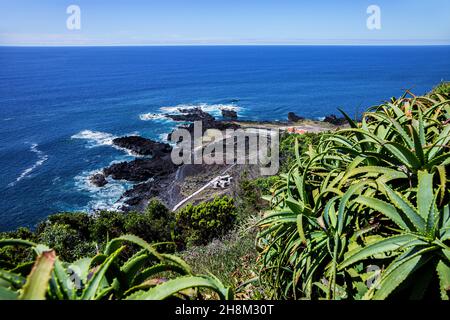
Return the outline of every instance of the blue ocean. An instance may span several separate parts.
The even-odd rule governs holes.
[[[115,137],[131,134],[137,134],[154,139],[161,139],[177,124],[157,116],[162,112],[181,106],[198,106],[218,116],[222,107],[235,108],[241,118],[256,120],[285,120],[290,111],[309,118],[318,118],[337,112],[338,106],[352,115],[358,115],[367,107],[402,94],[407,88],[418,94],[425,93],[442,80],[450,80],[450,46],[405,47],[333,46],[181,46],[177,47],[0,47],[0,232],[21,226],[33,226],[50,214],[63,211],[90,210],[114,207],[115,202],[129,185],[117,181],[99,190],[87,182],[88,176],[113,162],[133,159],[129,154],[112,146],[111,141]]]

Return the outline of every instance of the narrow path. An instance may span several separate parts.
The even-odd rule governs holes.
[[[219,175],[215,177],[202,187],[192,194],[181,201],[176,205],[173,207],[172,211],[175,211],[184,204],[188,201],[207,188],[215,182],[221,177],[224,175],[231,169],[235,166],[236,166],[236,163],[230,166]]]

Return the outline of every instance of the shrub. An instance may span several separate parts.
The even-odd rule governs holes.
[[[222,197],[216,197],[213,201],[202,203],[196,206],[189,204],[185,207],[176,213],[175,237],[177,241],[181,242],[182,245],[200,245],[205,244],[211,240],[222,235],[231,228],[236,217],[236,214],[233,199],[226,196]]]
[[[28,229],[21,228],[13,232],[0,234],[0,239],[13,238],[33,241],[42,243],[54,249],[60,257],[66,261],[74,261],[87,255],[95,254],[98,250],[102,250],[108,239],[120,236],[129,233],[139,236],[149,242],[158,242],[171,241],[171,233],[174,217],[164,205],[156,200],[152,200],[144,212],[127,212],[101,211],[93,214],[81,213],[61,213],[49,216],[45,221],[40,223],[33,232]],[[15,263],[24,262],[30,257],[30,251],[22,247],[8,247],[0,250],[0,262],[10,260],[11,256],[15,257]]]
[[[92,240],[99,243],[106,242],[110,239],[117,237],[124,234],[124,225],[126,220],[126,216],[123,212],[107,211],[101,211],[93,214],[93,218],[91,223],[89,227],[90,236]]]
[[[262,193],[261,195],[259,188],[256,188],[256,184],[254,180],[242,179],[239,185],[240,190],[239,194],[242,201],[243,206],[248,210],[259,211],[260,207]]]
[[[90,215],[86,213],[72,212],[66,213],[60,213],[51,215],[43,222],[38,225],[36,229],[36,233],[39,234],[45,230],[48,225],[55,225],[59,224],[68,226],[68,228],[75,230],[79,233],[80,237],[87,239],[90,237],[90,233],[89,228],[92,222]],[[17,237],[22,238],[23,237]]]
[[[49,224],[41,230],[38,236],[38,241],[50,247],[52,247],[61,258],[66,261],[72,261],[88,255],[94,255],[97,250],[96,243],[89,242],[89,238],[84,237],[78,230],[66,224],[58,223]]]
[[[143,213],[133,212],[127,213],[125,218],[124,229],[126,233],[137,235],[146,241],[151,242],[157,241],[160,242],[166,242],[171,241],[171,232],[173,225],[174,219],[173,215],[163,204],[156,200],[151,200],[147,208]]]
[[[254,179],[247,179],[245,174],[240,178],[238,193],[238,201],[237,208],[239,213],[237,217],[241,220],[259,213],[262,209],[263,210],[268,208],[267,202],[262,199],[262,196],[269,193],[272,186],[279,180],[278,176],[261,177]]]
[[[0,248],[0,268],[10,268],[19,265],[25,261],[29,261],[33,254],[32,250],[26,247],[9,246],[7,247]],[[36,239],[35,235],[30,229],[21,227],[16,230],[16,231],[0,233],[0,239],[11,238],[15,238],[32,241],[35,241]]]

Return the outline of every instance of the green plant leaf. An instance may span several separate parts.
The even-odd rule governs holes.
[[[417,194],[417,202],[418,212],[421,217],[426,221],[428,220],[428,215],[432,206],[434,202],[433,187],[433,174],[430,174],[424,171],[418,171],[418,188],[419,192]]]
[[[403,251],[409,247],[426,244],[428,243],[417,238],[416,236],[408,234],[401,234],[382,239],[375,242],[365,247],[356,249],[347,253],[345,259],[339,266],[340,270],[344,269],[349,266],[368,257],[373,256],[377,254],[401,250]]]
[[[120,247],[114,252],[110,255],[108,257],[99,267],[99,268],[92,277],[90,281],[87,283],[86,287],[83,292],[81,299],[84,300],[91,300],[95,299],[98,292],[100,288],[101,283],[105,280],[105,275],[108,269],[121,252],[125,247]]]
[[[129,242],[137,245],[146,250],[151,254],[152,254],[158,258],[161,259],[160,255],[156,250],[153,245],[147,243],[147,242],[140,238],[134,235],[128,234],[129,235],[124,235],[116,238],[110,241],[107,245],[105,250],[105,254],[108,255],[117,250],[117,249],[121,244],[125,242]]]
[[[439,278],[440,288],[441,299],[444,300],[449,300],[450,288],[450,265],[448,261],[440,260],[437,265],[436,270]]]
[[[17,274],[12,272],[0,269],[0,280],[4,280],[5,281],[11,286],[17,289],[19,289],[25,284],[26,280],[25,278],[20,275]]]
[[[15,300],[17,299],[19,295],[18,292],[12,290],[4,287],[0,286],[0,300]]]
[[[407,167],[411,169],[417,169],[421,168],[422,165],[420,161],[417,157],[412,151],[401,144],[396,142],[390,141],[388,141],[384,143],[384,147],[389,150],[392,154],[394,156],[402,163]]]
[[[367,296],[369,296],[376,289],[372,299],[377,300],[381,300],[385,299],[401,284],[416,271],[430,260],[432,256],[425,253],[436,249],[432,247],[421,248],[416,246],[406,252],[394,260],[381,275],[381,280],[379,284],[379,289],[376,285],[368,291]]]
[[[167,298],[185,289],[202,287],[211,289],[218,293],[221,299],[229,299],[229,289],[223,286],[219,286],[215,280],[208,277],[192,276],[188,276],[186,277],[181,277],[174,279],[168,281],[157,286],[152,288],[145,292],[138,292],[128,297],[127,296],[127,300],[162,300]]]
[[[56,257],[55,251],[51,251],[43,252],[37,259],[30,274],[27,278],[26,282],[22,290],[20,295],[20,299],[25,300],[45,300],[46,294],[53,269]]]
[[[193,273],[191,267],[182,259],[181,258],[171,254],[161,254],[162,260],[164,262],[169,262],[173,264],[182,269],[185,274],[191,274]]]
[[[384,201],[375,198],[363,196],[360,196],[353,201],[355,202],[364,205],[372,209],[381,213],[390,219],[401,228],[406,231],[412,230],[413,226],[408,221],[404,221],[403,217],[402,217],[394,206]]]
[[[60,293],[64,299],[73,299],[75,295],[73,286],[66,269],[64,268],[62,262],[58,259],[60,258],[56,258],[54,266],[54,280],[55,280],[58,287],[57,289],[61,292]]]
[[[403,212],[407,218],[414,226],[417,230],[424,233],[426,230],[426,225],[425,221],[412,206],[404,196],[398,193],[391,189],[388,185],[383,183],[383,186],[388,196],[395,206]]]
[[[32,247],[36,246],[36,244],[30,241],[18,239],[0,239],[0,248],[8,246],[21,246]]]

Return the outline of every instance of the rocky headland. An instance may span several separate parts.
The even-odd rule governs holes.
[[[128,150],[137,155],[143,156],[160,157],[165,155],[171,152],[172,148],[169,144],[165,143],[158,142],[145,138],[138,136],[126,136],[124,137],[116,138],[112,141],[114,145]]]
[[[173,147],[167,143],[158,142],[139,136],[126,136],[112,140],[115,146],[128,150],[137,157],[134,160],[112,164],[89,178],[90,182],[100,188],[106,185],[109,179],[129,181],[134,184],[132,188],[126,191],[119,201],[124,204],[122,210],[143,210],[150,199],[157,197],[167,205],[171,207],[203,186],[226,169],[227,165],[186,164],[176,165],[172,162],[170,155]],[[243,121],[237,120],[238,116],[235,110],[222,110],[222,116],[229,120],[218,120],[213,116],[199,108],[191,108],[187,109],[179,109],[177,114],[166,114],[165,116],[180,123],[179,128],[187,129],[192,135],[194,131],[194,121],[202,121],[203,134],[207,129],[215,129],[223,131],[227,129],[250,128],[262,128],[271,129],[276,128],[282,131],[286,131],[293,126],[307,132],[318,132],[336,129],[344,124],[346,120],[333,115],[328,116],[322,121],[308,120],[292,112],[288,114],[287,121]],[[237,179],[243,169],[255,176],[258,170],[249,165],[237,165],[229,172]],[[204,190],[203,199],[225,192],[233,192],[233,187],[229,190]],[[168,140],[171,140],[171,133],[168,133]],[[197,201],[205,200],[197,197]]]

